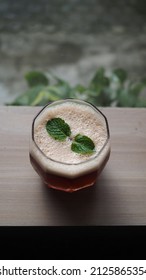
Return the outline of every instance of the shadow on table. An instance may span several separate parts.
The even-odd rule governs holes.
[[[72,193],[68,193],[47,188],[46,186],[42,185],[43,191],[43,196],[45,196],[45,200],[47,205],[49,217],[51,215],[55,217],[54,223],[59,220],[59,224],[53,224],[57,226],[59,225],[63,226],[65,225],[74,226],[103,225],[107,225],[111,224],[113,219],[112,201],[111,187],[109,186],[107,182],[112,180],[109,180],[109,173],[103,172],[103,173],[98,180],[95,185],[89,188],[85,189]]]

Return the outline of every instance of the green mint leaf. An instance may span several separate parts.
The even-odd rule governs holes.
[[[127,73],[124,69],[118,68],[114,70],[113,73],[113,74],[117,76],[121,83],[124,83],[126,81],[127,77]]]
[[[37,71],[31,71],[29,72],[28,72],[25,74],[25,78],[29,86],[29,87],[33,87],[38,85],[42,85],[47,86],[49,84],[49,80],[48,79],[45,75],[44,73]]]
[[[8,105],[24,106],[30,106],[32,105],[33,107],[33,103],[35,99],[43,89],[45,87],[41,85],[38,86],[36,86],[29,89],[21,95],[17,97],[16,96],[16,100],[15,98],[14,101],[10,104]]]
[[[110,84],[109,78],[105,76],[105,69],[102,67],[98,69],[95,74],[92,80],[91,79],[90,88],[93,89],[98,89],[99,87],[101,88],[108,87]]]
[[[84,154],[84,155],[87,154],[92,154],[95,150],[95,146],[93,141],[88,137],[84,135],[78,134],[75,138],[71,146],[71,150],[77,153]]]
[[[46,129],[49,135],[56,140],[63,141],[68,137],[71,135],[71,131],[69,126],[63,119],[59,118],[54,118],[50,120],[46,123]]]

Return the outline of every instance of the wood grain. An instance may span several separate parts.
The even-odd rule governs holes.
[[[102,112],[106,115],[109,123],[111,139],[111,155],[109,160],[96,185],[88,189],[69,194],[49,189],[44,185],[39,177],[33,169],[29,161],[29,139],[33,117],[38,113],[41,107],[13,107],[1,106],[0,109],[0,226],[4,225],[23,226],[47,226],[80,225],[146,225],[146,109],[130,108],[100,108]]]

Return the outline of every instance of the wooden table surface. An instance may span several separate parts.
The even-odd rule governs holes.
[[[111,156],[104,170],[100,176],[97,183],[91,188],[70,194],[49,189],[44,184],[32,167],[29,161],[29,138],[31,129],[31,125],[33,118],[40,109],[40,107],[22,107],[0,106],[0,226],[47,226],[106,225],[146,225],[146,109],[130,108],[99,108],[107,117],[109,124],[111,139]]]

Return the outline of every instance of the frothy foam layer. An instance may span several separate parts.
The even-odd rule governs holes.
[[[107,126],[105,119],[100,112],[86,102],[78,101],[74,101],[67,100],[65,101],[58,101],[50,105],[44,109],[42,111],[35,119],[34,124],[33,122],[34,141],[31,142],[30,151],[31,157],[37,162],[40,167],[46,174],[49,173],[60,176],[63,176],[72,179],[94,171],[100,172],[107,161],[109,157],[110,153],[110,146],[109,137],[108,133]],[[92,139],[95,145],[96,152],[92,155],[81,155],[76,153],[71,150],[71,143],[70,139],[65,140],[65,142],[60,142],[51,138],[47,132],[46,127],[47,121],[53,118],[58,118],[56,117],[62,118],[70,126],[72,133],[71,138],[78,134],[82,134],[87,136]]]
[[[54,106],[47,109],[42,113],[36,121],[34,129],[34,139],[37,145],[44,154],[48,157],[56,161],[63,162],[61,163],[75,164],[83,162],[96,156],[102,148],[106,141],[107,137],[107,132],[106,125],[104,120],[97,111],[88,106],[78,104],[71,102],[63,103],[59,105]],[[46,124],[48,120],[53,118],[62,118],[70,127],[72,132],[71,136],[72,140],[77,134],[85,135],[91,138],[95,145],[95,150],[96,152],[91,155],[83,155],[75,153],[71,149],[71,141],[69,137],[64,141],[58,141],[52,138],[48,133],[46,129]]]

